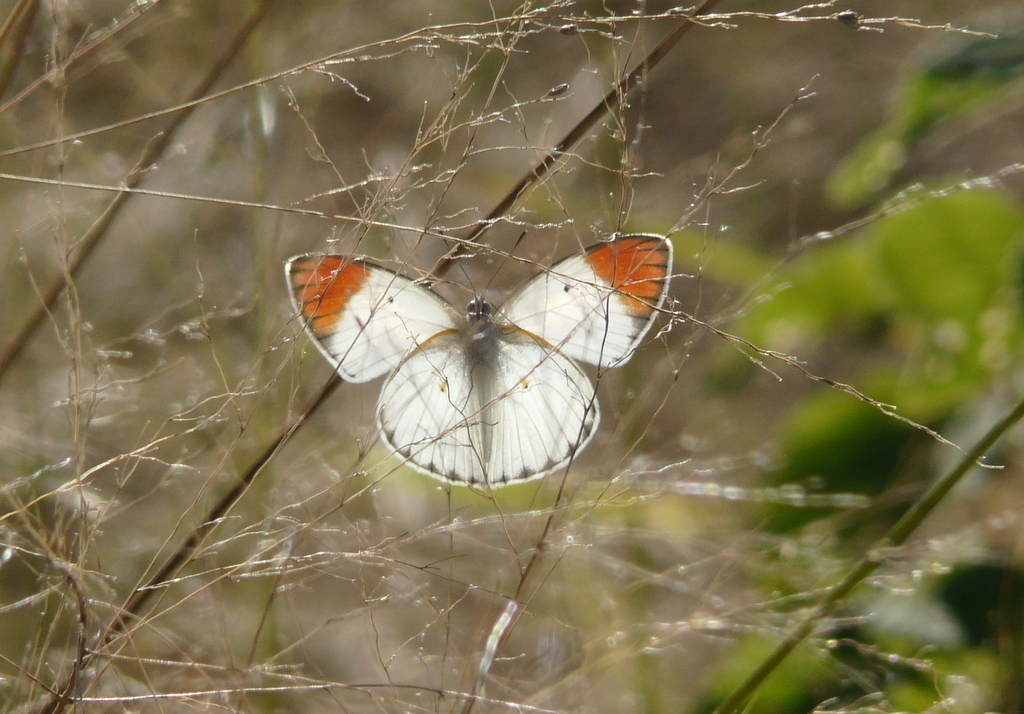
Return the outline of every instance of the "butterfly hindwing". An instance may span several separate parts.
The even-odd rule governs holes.
[[[413,465],[429,474],[454,481],[457,473],[470,483],[479,469],[474,461],[470,433],[476,430],[470,421],[471,415],[479,410],[478,401],[472,390],[471,377],[459,333],[444,333],[414,351],[384,383],[377,407],[377,418],[383,440],[393,451],[410,460]]]
[[[368,260],[336,255],[307,254],[294,257],[286,263],[286,272],[295,309],[319,348],[344,379],[351,382],[365,382],[395,370],[405,355],[434,335],[456,327],[456,315],[447,303],[421,285]]]
[[[494,420],[497,425],[491,445],[493,472],[502,472],[510,481],[531,478],[560,468],[588,444],[599,423],[599,412],[593,384],[577,364],[534,335],[516,328],[504,328],[499,351],[500,393],[494,405]]]
[[[672,263],[672,244],[661,236],[636,234],[623,236],[607,243],[598,244],[560,261],[531,279],[511,298],[502,311],[508,320],[519,327],[540,337],[568,356],[601,367],[619,366],[629,359],[649,329],[666,298]]]
[[[593,385],[577,365],[537,337],[510,326],[502,326],[490,360],[475,360],[459,332],[444,332],[413,351],[385,383],[378,406],[378,420],[385,443],[419,470],[454,483],[497,486],[538,477],[562,466],[590,441],[599,420]]]

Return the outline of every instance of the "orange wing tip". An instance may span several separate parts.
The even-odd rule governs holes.
[[[289,278],[299,313],[315,336],[321,337],[331,333],[351,297],[360,290],[367,280],[369,272],[365,267],[337,255],[306,255],[293,259],[289,264]]]
[[[670,270],[670,248],[667,239],[654,236],[630,236],[598,247],[588,254],[587,259],[597,278],[624,296],[630,312],[641,316],[650,313],[660,302]]]

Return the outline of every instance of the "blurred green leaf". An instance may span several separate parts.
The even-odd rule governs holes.
[[[741,322],[738,332],[756,344],[774,349],[787,350],[830,333],[837,325],[871,327],[879,315],[889,308],[891,299],[874,265],[872,252],[867,242],[857,241],[822,245],[800,257],[780,271],[778,278]]]
[[[744,710],[749,714],[808,711],[824,697],[818,690],[827,685],[832,676],[821,660],[808,650],[797,649],[779,668],[758,691],[757,695]],[[771,653],[777,643],[761,635],[753,634],[742,639],[734,645],[729,657],[723,661],[717,680],[714,685],[714,700],[697,711],[709,711],[715,703],[733,691],[760,662]]]
[[[812,342],[822,347],[844,335],[869,335],[883,352],[904,357],[874,365],[857,377],[856,386],[875,399],[897,405],[900,415],[934,426],[987,385],[996,373],[1009,367],[1021,344],[1021,311],[1017,300],[1018,258],[1024,231],[1024,213],[1007,195],[995,190],[965,190],[948,193],[937,192],[903,211],[882,218],[854,237],[809,251],[781,270],[767,300],[753,307],[736,327],[738,333],[763,347],[794,352]],[[905,456],[909,441],[917,431],[845,393],[816,393],[793,410],[779,431],[784,465],[774,476],[775,483],[813,484],[826,490],[878,494],[887,486]],[[776,506],[766,510],[776,529],[788,530],[820,514],[807,510],[798,513]]]
[[[866,230],[864,240],[877,243],[878,264],[901,309],[926,320],[951,319],[976,320],[1013,273],[1009,250],[1024,234],[1024,217],[1017,205],[997,191],[956,191],[946,196],[924,201],[911,209],[879,221]]]
[[[911,418],[934,421],[989,382],[994,374],[1007,367],[1020,347],[1021,316],[1014,289],[1017,259],[1024,234],[1024,217],[1019,206],[999,191],[959,191],[927,200],[907,211],[880,221],[866,231],[864,239],[875,244],[879,272],[893,298],[894,343],[909,354],[893,398]]]
[[[935,123],[979,100],[991,98],[991,93],[1024,74],[1024,35],[1012,34],[996,37],[982,38],[967,44],[954,53],[935,62],[925,69],[908,93],[907,128],[908,139],[914,141]]]
[[[916,142],[942,120],[973,110],[979,106],[1002,96],[1001,90],[1024,74],[1024,35],[1011,35],[977,40],[927,67],[908,82],[895,108],[878,129],[862,141],[833,171],[826,185],[827,197],[836,208],[851,210],[871,202],[890,184]]]
[[[788,417],[780,438],[780,445],[786,464],[770,477],[775,485],[796,483],[815,491],[834,492],[852,492],[875,495],[885,490],[902,460],[912,439],[921,433],[909,425],[887,416],[870,404],[858,401],[843,393],[831,391],[816,394],[799,405]],[[796,509],[775,505],[766,505],[764,511],[771,529],[780,532],[790,531],[834,510],[804,508]]]
[[[804,402],[788,420],[782,444],[790,463],[778,473],[778,482],[790,482],[794,477],[805,478],[810,475],[822,480],[828,489],[849,490],[872,494],[880,493],[887,484],[887,478],[898,462],[900,453],[908,440],[916,431],[910,426],[886,416],[873,406],[836,392],[824,392]]]
[[[734,242],[724,241],[712,241],[703,232],[684,230],[672,235],[671,239],[674,247],[674,263],[677,268],[695,274],[699,272],[703,275],[728,284],[744,286],[755,285],[771,268],[771,263],[761,253]]]
[[[924,330],[940,352],[963,347],[968,334],[983,336],[995,329],[990,312],[1018,310],[1014,301],[1021,241],[1024,237],[1024,214],[1014,201],[999,191],[967,190],[943,194],[939,192],[898,213],[882,218],[852,238],[813,248],[784,267],[759,301],[735,327],[737,332],[762,347],[792,351],[807,342],[884,323],[897,324],[895,340]],[[932,334],[936,329],[949,331],[955,322],[966,336]],[[1004,332],[1015,328],[1005,324],[998,328]]]
[[[853,210],[867,204],[880,194],[890,183],[895,175],[905,164],[907,147],[904,139],[897,127],[888,125],[861,141],[850,154],[843,158],[831,172],[825,186],[826,197],[831,205],[841,210]]]
[[[997,649],[1000,637],[1014,638],[1018,647],[1023,644],[1024,627],[1024,575],[1018,570],[1002,565],[980,563],[958,567],[945,578],[939,592],[939,597],[955,615],[962,626],[968,642],[973,646],[986,646]]]

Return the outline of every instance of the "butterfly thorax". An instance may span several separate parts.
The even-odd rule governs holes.
[[[468,305],[466,311],[466,318],[469,326],[466,331],[467,345],[473,366],[491,366],[496,359],[497,347],[497,340],[500,328],[493,320],[494,309],[492,305],[482,298],[476,297]]]

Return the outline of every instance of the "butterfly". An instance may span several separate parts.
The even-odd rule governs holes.
[[[295,310],[320,351],[346,382],[363,383],[386,375],[375,415],[383,442],[416,470],[453,484],[496,487],[540,477],[566,465],[594,436],[600,416],[594,385],[578,364],[582,362],[605,368],[620,366],[631,358],[666,300],[672,263],[672,244],[662,236],[635,233],[597,244],[561,260],[525,282],[500,308],[478,296],[470,301],[463,316],[427,287],[427,281],[410,279],[364,257],[323,254],[303,254],[287,260],[285,268]]]

